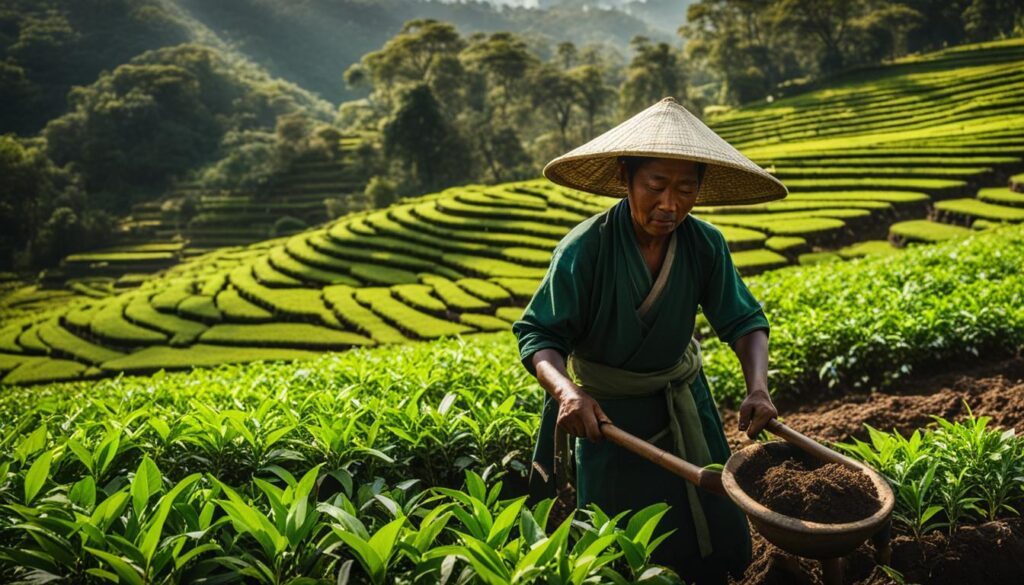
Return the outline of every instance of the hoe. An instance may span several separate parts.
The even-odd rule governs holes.
[[[881,504],[880,509],[869,517],[853,522],[830,524],[807,521],[778,513],[763,506],[746,493],[737,482],[736,473],[759,445],[751,445],[733,454],[728,460],[722,472],[703,468],[686,461],[608,423],[601,426],[604,436],[613,442],[663,467],[702,489],[731,498],[765,539],[781,549],[795,555],[821,561],[824,585],[840,585],[842,581],[842,557],[852,552],[868,539],[872,539],[876,552],[876,562],[887,565],[890,554],[890,518],[895,502],[893,491],[886,480],[873,469],[822,445],[776,420],[772,420],[765,429],[785,440],[766,443],[763,447],[772,450],[787,451],[795,447],[826,463],[838,463],[867,474],[876,488]]]

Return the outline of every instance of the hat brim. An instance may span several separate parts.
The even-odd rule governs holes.
[[[546,178],[559,185],[599,195],[621,198],[628,196],[628,190],[619,177],[619,156],[634,156],[686,160],[706,163],[706,168],[698,191],[696,205],[739,205],[763,203],[785,198],[789,191],[783,183],[768,173],[759,174],[714,158],[672,153],[644,151],[616,151],[598,155],[585,155],[561,157],[550,162],[544,168],[543,173]]]
[[[707,164],[698,192],[697,205],[736,205],[762,203],[785,198],[789,191],[781,181],[751,161],[673,99],[666,98],[577,148],[549,162],[543,169],[544,176],[556,184],[600,195],[622,198],[629,194],[619,175],[619,157],[636,156],[696,161]]]

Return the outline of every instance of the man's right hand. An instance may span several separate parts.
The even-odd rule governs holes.
[[[531,358],[538,380],[545,389],[559,404],[559,411],[556,423],[557,427],[574,436],[586,437],[593,442],[602,441],[603,435],[599,427],[599,422],[611,423],[597,402],[571,381],[567,373],[564,357],[557,349],[545,348],[535,352]]]
[[[598,442],[604,438],[600,428],[599,422],[612,422],[605,414],[596,400],[577,387],[570,387],[562,390],[559,394],[559,410],[556,425],[572,435],[581,437],[586,436],[591,442]]]

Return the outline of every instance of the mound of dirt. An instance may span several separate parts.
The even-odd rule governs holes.
[[[896,430],[905,434],[934,423],[931,414],[951,420],[961,420],[967,416],[964,400],[975,415],[991,416],[993,426],[1024,430],[1024,358],[1018,358],[975,365],[949,364],[946,374],[919,377],[905,381],[888,391],[820,398],[808,397],[802,402],[778,403],[779,410],[790,426],[821,441],[847,441],[852,437],[866,439],[865,423],[883,430]],[[902,575],[901,581],[894,580],[874,563],[874,548],[868,542],[844,559],[844,585],[894,585],[900,582],[928,585],[982,585],[1024,582],[1024,518],[1012,518],[961,527],[951,535],[943,531],[934,531],[917,540],[908,535],[897,535],[892,542],[890,567]],[[794,556],[771,545],[752,529],[753,562],[737,585],[817,585],[822,583],[820,563]],[[731,447],[735,450],[749,444],[749,439],[737,429],[737,412],[723,410],[722,417]]]
[[[754,499],[771,510],[792,517],[815,522],[834,524],[857,521],[869,517],[880,509],[877,491],[870,478],[862,472],[836,463],[826,463],[797,457],[787,449],[767,449],[762,446],[758,448],[738,470],[736,478],[742,489]]]
[[[902,582],[924,585],[983,585],[1020,583],[1024,572],[1024,519],[1014,518],[961,527],[951,535],[941,531],[929,533],[918,541],[909,536],[898,536],[893,540],[890,567],[902,575]],[[739,581],[732,581],[737,585],[821,585],[822,577],[819,562],[794,556],[775,547],[753,532],[753,562]],[[900,583],[889,576],[874,561],[874,548],[867,543],[844,559],[843,581],[844,585],[896,585]]]

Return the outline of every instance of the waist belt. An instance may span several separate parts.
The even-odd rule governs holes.
[[[648,373],[639,373],[586,360],[571,354],[568,363],[570,376],[590,396],[599,400],[643,397],[664,393],[669,420],[668,426],[647,441],[654,442],[666,435],[671,435],[675,454],[685,460],[702,467],[711,464],[712,460],[692,392],[692,385],[699,373],[701,365],[701,351],[697,339],[692,339],[679,362],[667,369]],[[712,553],[710,534],[704,511],[695,486],[686,481],[687,497],[702,557],[706,557]],[[556,460],[567,461],[568,442],[558,437],[565,434],[556,430]]]

